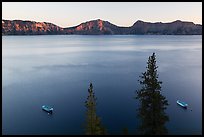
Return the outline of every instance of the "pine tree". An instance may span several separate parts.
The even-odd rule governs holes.
[[[161,93],[161,86],[162,82],[158,80],[158,76],[157,71],[158,66],[156,66],[156,57],[154,52],[149,58],[147,64],[147,70],[140,76],[141,80],[138,80],[142,86],[142,88],[136,92],[136,99],[139,99],[140,103],[140,108],[138,109],[139,113],[138,116],[139,116],[141,120],[141,124],[139,128],[139,132],[142,134],[156,135],[167,134],[168,130],[165,128],[165,124],[169,119],[165,112],[166,107],[169,105],[167,100]]]
[[[96,114],[96,101],[97,99],[94,94],[93,87],[92,83],[90,83],[90,86],[88,90],[89,94],[87,98],[87,102],[86,100],[85,105],[87,109],[86,126],[86,134],[89,135],[100,135],[105,134],[105,129],[106,128],[102,127],[101,120]]]

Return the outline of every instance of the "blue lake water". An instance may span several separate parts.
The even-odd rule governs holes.
[[[170,120],[166,124],[169,134],[202,134],[202,36],[178,36],[156,35],[103,35],[91,36],[87,35],[83,36],[75,35],[49,35],[41,36],[2,36],[2,126],[3,134],[32,134],[36,135],[49,134],[84,134],[84,125],[86,113],[86,109],[84,103],[88,95],[88,91],[89,83],[92,82],[97,100],[97,113],[106,129],[109,134],[122,134],[123,128],[128,128],[129,134],[135,134],[138,126],[138,119],[137,115],[138,101],[134,99],[135,91],[140,88],[138,81],[140,74],[146,70],[146,63],[150,55],[155,51],[158,68],[159,78],[162,82],[162,94],[166,97],[170,104],[166,111]],[[41,109],[41,105],[50,105],[54,107],[53,115],[49,115]],[[184,109],[175,103],[178,99],[188,103],[189,109]]]

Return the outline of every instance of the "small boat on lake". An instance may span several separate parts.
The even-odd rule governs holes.
[[[42,109],[47,112],[52,113],[53,109],[52,107],[45,105],[44,106],[43,104]]]
[[[188,106],[188,104],[182,101],[178,100],[177,99],[177,104],[185,108],[189,107]]]

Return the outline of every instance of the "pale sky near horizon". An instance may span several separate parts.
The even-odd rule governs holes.
[[[24,20],[28,20],[40,22],[48,22],[53,23],[61,27],[69,27],[79,25],[80,23],[96,19],[100,19],[111,22],[116,25],[126,27],[131,26],[138,20],[149,22],[171,22],[176,20],[189,21],[193,22],[196,24],[202,24],[202,2],[2,2],[2,19],[13,20],[17,19]]]

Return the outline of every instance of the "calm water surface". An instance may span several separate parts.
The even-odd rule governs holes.
[[[156,54],[159,78],[162,82],[162,94],[166,96],[170,104],[166,111],[169,116],[170,120],[166,125],[170,134],[202,134],[202,36],[138,36],[129,35],[127,36],[102,36],[53,35],[49,36],[3,36],[2,39],[2,80],[3,85],[2,90],[2,126],[3,134],[84,134],[84,127],[86,107],[84,103],[88,94],[89,82],[93,83],[95,93],[97,97],[97,114],[101,117],[103,125],[106,127],[109,134],[122,134],[123,128],[128,128],[130,134],[136,134],[138,125],[137,111],[138,105],[138,101],[134,99],[136,89],[140,88],[138,82],[139,76],[145,69],[148,58],[154,51]],[[45,104],[50,105],[54,107],[53,115],[49,115],[40,108]],[[175,103],[179,99],[189,103],[189,109],[185,110]]]

